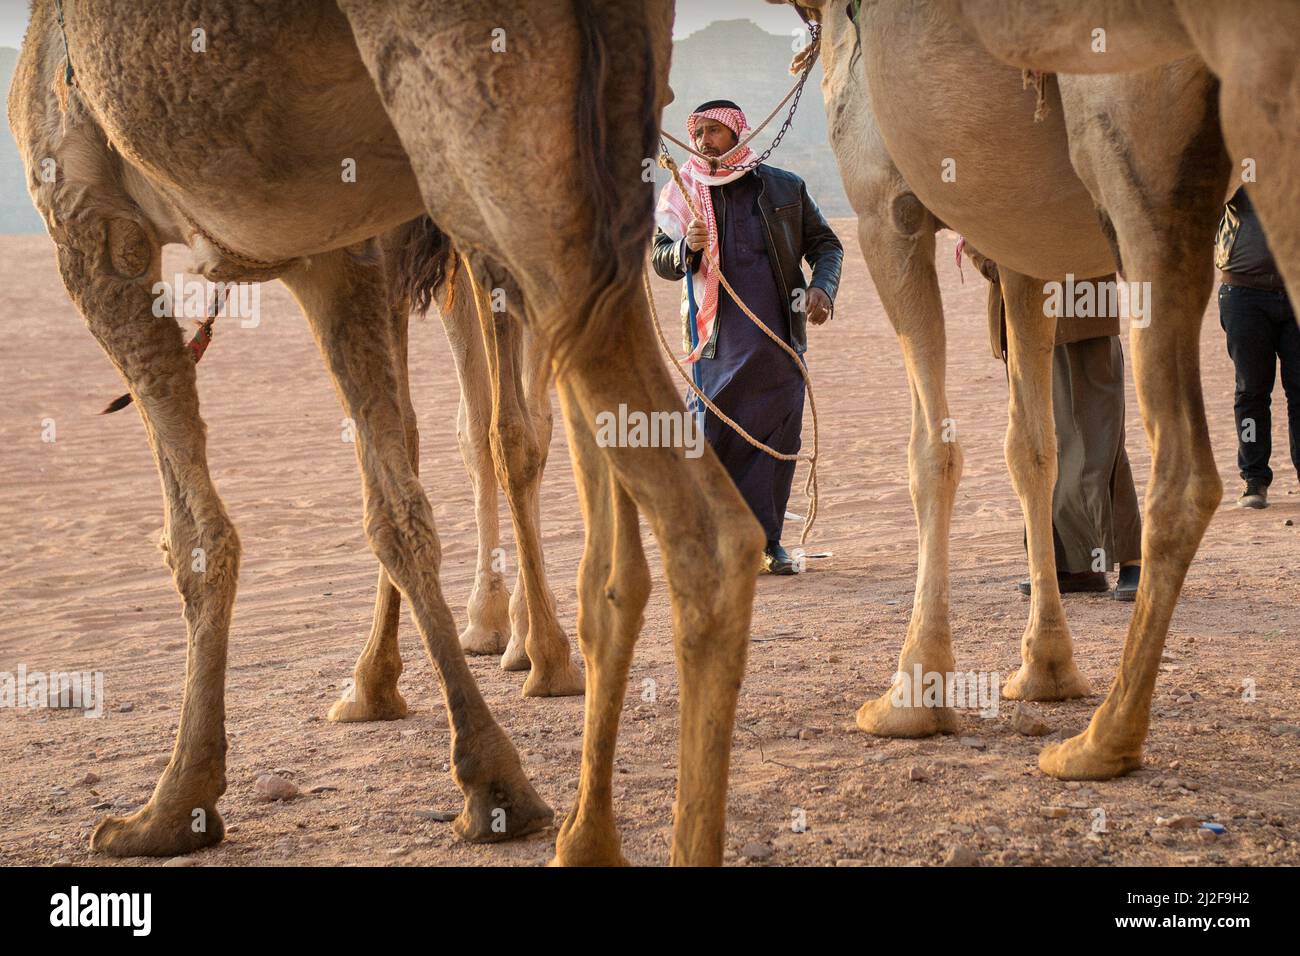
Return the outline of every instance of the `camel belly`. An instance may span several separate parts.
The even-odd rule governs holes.
[[[1035,123],[1035,91],[1022,88],[1021,71],[997,62],[963,31],[906,0],[889,0],[865,9],[861,33],[872,103],[884,142],[901,174],[925,206],[987,257],[1021,274],[1049,279],[1063,275],[1094,276],[1114,271],[1114,262],[1091,197],[1071,166],[1063,115],[1054,80],[1048,80],[1047,116]]]
[[[267,260],[307,255],[359,241],[424,212],[418,185],[407,158],[358,53],[346,21],[335,5],[302,0],[266,5],[243,0],[202,0],[198,5],[172,0],[125,6],[112,0],[84,0],[68,6],[69,46],[81,93],[111,142],[138,175],[184,217],[243,254]]]

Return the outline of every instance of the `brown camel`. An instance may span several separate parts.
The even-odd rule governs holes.
[[[570,658],[568,641],[556,617],[554,598],[547,583],[540,541],[540,485],[552,431],[547,356],[539,341],[518,323],[502,323],[502,356],[489,364],[468,268],[451,268],[418,304],[422,311],[437,302],[461,387],[457,421],[457,439],[474,488],[478,548],[475,579],[467,609],[468,624],[459,639],[466,654],[503,654],[501,665],[504,670],[528,670],[537,661],[524,685],[523,696],[561,696],[583,693],[583,677]],[[356,665],[351,686],[328,712],[335,722],[402,719],[408,710],[396,685],[402,669],[398,638],[400,594],[381,567],[370,635]],[[422,234],[433,227],[427,217],[383,236],[395,299],[395,321],[402,321],[412,304],[396,268],[413,229]],[[498,487],[505,490],[515,525],[519,575],[513,595],[507,596],[499,547]],[[500,364],[518,372],[497,388],[489,368]],[[494,429],[494,413],[502,425]]]
[[[1008,697],[1075,696],[1058,690],[1087,691],[1069,657],[1069,640],[1055,584],[1049,504],[1055,479],[1055,439],[1051,412],[1050,359],[1055,319],[1045,310],[1046,280],[1106,274],[1120,266],[1127,281],[1149,283],[1148,323],[1134,322],[1132,346],[1140,406],[1153,446],[1153,478],[1147,495],[1142,579],[1121,673],[1086,734],[1044,750],[1039,763],[1050,774],[1070,778],[1107,778],[1139,766],[1160,649],[1188,563],[1222,491],[1209,451],[1199,384],[1197,341],[1211,282],[1209,249],[1230,166],[1218,131],[1214,78],[1195,57],[1123,77],[1062,77],[1044,87],[1045,116],[1034,122],[1035,100],[1022,92],[1021,72],[1001,67],[959,23],[935,9],[890,0],[852,10],[828,3],[814,6],[826,34],[826,93],[832,138],[850,195],[864,220],[864,251],[877,236],[896,247],[892,257],[878,255],[871,268],[902,337],[914,396],[912,483],[922,547],[915,611],[899,667],[948,672],[952,659],[947,617],[947,531],[960,456],[938,438],[944,417],[942,319],[931,268],[935,220],[962,232],[984,254],[997,262],[1007,306],[1011,395],[1006,458],[1026,516],[1033,595],[1021,670],[1006,689]],[[888,695],[860,710],[859,724],[872,732],[909,736],[952,728],[954,715],[888,707]]]
[[[10,94],[10,121],[72,299],[131,390],[155,453],[166,503],[164,543],[189,633],[185,691],[175,749],[147,805],[130,817],[104,819],[91,837],[94,849],[117,855],[171,855],[218,842],[224,833],[216,802],[225,789],[224,672],[240,545],[208,472],[193,366],[177,325],[151,314],[163,243],[184,243],[193,253],[192,271],[220,281],[282,279],[303,308],[356,431],[368,540],[412,612],[441,682],[450,720],[452,775],[467,797],[455,831],[471,841],[510,838],[547,825],[552,815],[524,777],[517,753],[488,710],[467,668],[439,582],[440,549],[428,502],[414,468],[409,409],[403,401],[403,321],[395,322],[375,237],[426,212],[467,259],[480,291],[498,288],[559,363],[557,380],[588,534],[579,574],[578,631],[588,675],[583,760],[576,805],[557,834],[557,863],[622,862],[611,800],[614,748],[630,658],[650,586],[637,513],[645,512],[663,551],[682,686],[680,769],[671,857],[674,863],[720,863],[730,743],[762,534],[713,454],[688,459],[679,448],[601,448],[593,436],[595,416],[622,404],[645,413],[680,408],[680,399],[657,353],[640,284],[651,226],[652,187],[640,177],[665,94],[673,10],[666,2],[441,3],[286,0],[272,9],[249,0],[123,5],[107,0],[65,0],[67,60],[53,0],[37,0]],[[207,554],[204,574],[190,570],[195,548]],[[501,318],[480,312],[482,325],[500,333]]]

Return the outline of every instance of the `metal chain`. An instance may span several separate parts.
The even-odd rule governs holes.
[[[749,170],[764,162],[777,148],[792,124],[804,87],[819,56],[821,27],[819,23],[809,21],[808,26],[811,38],[809,46],[811,51],[805,63],[799,83],[788,111],[787,117],[770,145],[760,156],[748,163],[736,165],[718,161],[717,166],[734,171]]]

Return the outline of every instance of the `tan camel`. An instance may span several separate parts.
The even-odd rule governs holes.
[[[1046,117],[1034,123],[1035,102],[1020,91],[1022,75],[993,61],[957,20],[909,3],[886,1],[860,7],[856,28],[847,9],[830,3],[814,7],[826,34],[826,94],[832,139],[850,195],[864,220],[863,249],[878,237],[895,251],[870,263],[901,336],[915,401],[910,464],[921,546],[916,605],[899,669],[951,670],[947,575],[947,533],[960,456],[937,437],[947,412],[943,388],[942,318],[931,268],[935,219],[959,231],[998,265],[1007,306],[1011,394],[1006,456],[1026,519],[1033,594],[1021,669],[1006,690],[1008,697],[1071,696],[1087,690],[1069,658],[1069,638],[1057,593],[1050,535],[1050,500],[1055,478],[1055,441],[1051,410],[1050,358],[1055,320],[1044,310],[1045,279],[1102,275],[1120,265],[1126,281],[1150,283],[1149,325],[1133,325],[1132,350],[1141,411],[1153,446],[1153,475],[1146,502],[1142,578],[1121,673],[1085,734],[1044,750],[1039,763],[1048,773],[1065,778],[1107,778],[1139,767],[1159,655],[1183,576],[1222,490],[1209,450],[1199,385],[1197,341],[1211,282],[1209,250],[1230,167],[1219,136],[1214,77],[1194,58],[1123,77],[1063,77],[1045,87]],[[952,728],[953,714],[890,707],[888,694],[859,711],[859,724],[872,732],[909,736]]]
[[[460,636],[461,649],[470,654],[503,654],[501,665],[504,670],[528,670],[531,656],[539,661],[524,683],[523,696],[561,696],[583,693],[583,677],[570,658],[568,641],[558,621],[540,546],[540,485],[552,431],[547,358],[541,344],[521,326],[506,322],[503,337],[507,367],[523,369],[500,394],[496,409],[508,439],[493,446],[494,389],[468,269],[451,268],[418,305],[422,311],[437,302],[461,388],[457,419],[457,438],[474,490],[478,545],[475,580],[467,608],[468,625]],[[408,710],[396,685],[402,671],[399,646],[400,594],[380,567],[371,632],[356,665],[351,686],[329,710],[329,719],[342,722],[401,719]],[[505,490],[515,525],[519,571],[515,591],[508,596],[503,579],[499,547],[498,487]],[[433,224],[426,217],[385,235],[382,240],[390,264],[398,262],[412,233],[427,235]],[[396,320],[410,312],[410,289],[394,288]],[[395,273],[390,280],[397,287],[402,279]]]
[[[1071,74],[1104,74],[1148,70],[1195,54],[1218,79],[1217,106],[1222,134],[1237,171],[1247,183],[1269,238],[1269,244],[1294,300],[1300,291],[1300,178],[1293,174],[1295,158],[1300,152],[1300,102],[1296,90],[1300,39],[1300,6],[1290,0],[1237,0],[1231,4],[1194,0],[1035,0],[1009,3],[1004,0],[939,0],[945,14],[960,22],[996,56],[1015,66]]]
[[[1195,265],[1195,281],[1179,303],[1165,304],[1149,328],[1134,332],[1133,345],[1139,397],[1154,456],[1143,546],[1145,589],[1150,570],[1148,551],[1158,559],[1164,577],[1139,594],[1118,677],[1084,733],[1044,751],[1039,764],[1054,775],[1109,775],[1139,765],[1160,658],[1185,573],[1222,493],[1209,445],[1200,392],[1196,337],[1212,281],[1208,265],[1217,206],[1207,210],[1191,166],[1219,160],[1226,144],[1232,170],[1248,187],[1293,300],[1300,292],[1300,180],[1292,172],[1300,146],[1300,100],[1296,95],[1300,7],[1284,0],[1243,0],[1234,4],[1199,3],[1194,0],[1053,0],[1008,4],[978,0],[943,0],[949,14],[998,57],[1019,67],[1083,74],[1152,70],[1176,60],[1171,70],[1194,55],[1213,75],[1182,93],[1169,116],[1156,118],[1159,131],[1181,124],[1188,134],[1183,150],[1161,155],[1166,144],[1132,121],[1146,119],[1136,98],[1149,89],[1142,76],[1062,77],[1073,156],[1099,207],[1110,213],[1120,253],[1132,277],[1177,282],[1176,255]],[[1153,170],[1174,175],[1163,192],[1153,188]],[[1181,303],[1185,314],[1169,315]]]
[[[409,604],[441,682],[450,719],[452,775],[467,797],[455,830],[468,840],[497,840],[531,832],[552,820],[469,674],[439,582],[440,548],[427,498],[414,469],[409,407],[403,407],[403,322],[395,322],[375,237],[427,211],[468,259],[482,289],[500,289],[559,361],[558,381],[588,534],[579,574],[578,630],[588,674],[583,760],[577,801],[557,837],[557,863],[621,862],[612,804],[613,755],[628,667],[650,585],[636,513],[645,512],[664,553],[682,687],[680,770],[671,858],[674,863],[720,863],[730,743],[762,534],[713,454],[688,459],[678,448],[599,448],[592,432],[596,414],[623,404],[646,413],[680,408],[680,398],[658,356],[640,286],[651,223],[652,187],[640,178],[666,88],[672,12],[667,2],[442,3],[287,0],[271,9],[249,0],[123,6],[110,0],[65,0],[66,38],[76,87],[66,87],[63,45],[52,0],[37,0],[10,94],[10,122],[28,170],[30,190],[57,246],[62,279],[92,332],[127,381],[155,452],[167,507],[163,542],[189,631],[185,692],[175,749],[149,802],[133,815],[100,822],[91,847],[114,855],[169,855],[216,843],[224,833],[216,802],[225,789],[224,672],[240,547],[208,471],[193,366],[177,325],[151,314],[163,243],[185,243],[193,254],[192,270],[217,280],[283,279],[302,306],[356,430],[367,536],[387,575]],[[206,573],[190,571],[195,548],[206,553]],[[501,333],[501,318],[483,314],[482,325]]]

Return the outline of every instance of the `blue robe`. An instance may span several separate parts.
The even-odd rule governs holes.
[[[782,453],[793,454],[800,450],[805,387],[802,376],[791,357],[770,340],[720,285],[715,357],[698,359],[700,390],[757,440]],[[769,258],[764,225],[757,203],[761,184],[751,172],[712,190],[715,208],[726,204],[720,254],[721,270],[750,310],[789,345],[790,331],[779,282]],[[780,461],[753,447],[709,410],[705,412],[705,436],[765,531],[768,541],[780,540],[796,462]]]

